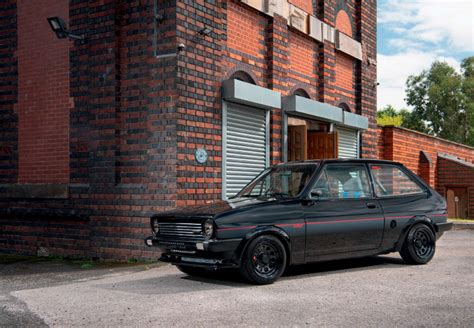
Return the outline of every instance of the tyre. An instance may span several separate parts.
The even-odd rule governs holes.
[[[402,258],[406,263],[411,264],[425,264],[429,262],[433,257],[435,253],[435,249],[436,237],[432,230],[425,224],[418,223],[414,225],[409,231],[407,235],[401,250],[400,249],[400,254]]]
[[[197,267],[187,266],[176,265],[177,268],[182,272],[186,274],[191,276],[195,276],[204,277],[209,275],[209,271],[204,268]]]
[[[241,276],[250,283],[262,285],[266,284],[270,284],[277,280],[283,273],[286,267],[287,260],[287,256],[285,248],[281,241],[277,238],[269,235],[263,235],[251,240],[244,252],[239,270],[240,269]]]

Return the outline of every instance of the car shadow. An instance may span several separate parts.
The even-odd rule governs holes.
[[[402,260],[403,259],[385,256],[373,256],[369,257],[329,261],[322,262],[318,262],[302,265],[292,266],[287,269],[284,275],[287,279],[297,278],[310,275],[311,276],[321,276],[333,274],[342,271],[359,271],[376,269],[388,266],[394,267],[402,267],[406,265]]]
[[[241,278],[238,270],[221,270],[213,272],[209,272],[202,276],[192,276],[179,272],[176,268],[176,274],[172,273],[160,276],[138,280],[114,283],[101,283],[96,285],[96,287],[112,290],[144,295],[177,294],[213,290],[218,290],[236,288],[256,288],[256,286],[248,283]],[[382,256],[381,256],[313,263],[305,265],[293,266],[286,271],[282,279],[288,280],[329,275],[339,272],[370,270],[385,268],[388,266],[395,268],[405,266],[402,260],[397,258]]]
[[[370,270],[385,268],[389,266],[394,268],[406,266],[402,259],[385,256],[374,256],[361,258],[340,260],[327,261],[289,267],[281,278],[286,280],[329,275],[334,274],[338,272]],[[243,288],[255,286],[243,280],[237,270],[226,270],[209,273],[207,276],[191,276],[185,275],[178,278],[182,281],[199,283],[203,289],[236,287]],[[174,276],[168,276],[171,280],[177,278],[171,278]]]

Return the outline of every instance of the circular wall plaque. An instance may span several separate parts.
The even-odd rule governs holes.
[[[206,162],[208,158],[208,156],[207,152],[205,148],[197,148],[195,151],[195,158],[198,163],[202,164]]]

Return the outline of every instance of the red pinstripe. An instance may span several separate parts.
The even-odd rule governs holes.
[[[375,221],[379,221],[384,220],[383,216],[382,218],[371,218],[351,219],[345,220],[323,221],[319,221],[307,222],[306,225],[325,224],[339,223],[350,222],[354,222]],[[219,228],[218,231],[230,231],[250,229],[256,228],[256,226],[246,226],[242,227],[237,227]],[[302,223],[295,224],[276,224],[276,226],[281,227],[286,227],[301,228],[305,225]],[[389,216],[385,219],[408,219],[414,216]],[[445,214],[429,214],[429,216],[448,216]]]

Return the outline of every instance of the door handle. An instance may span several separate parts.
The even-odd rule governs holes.
[[[372,203],[370,202],[366,204],[368,208],[373,209],[377,207],[375,203]]]

